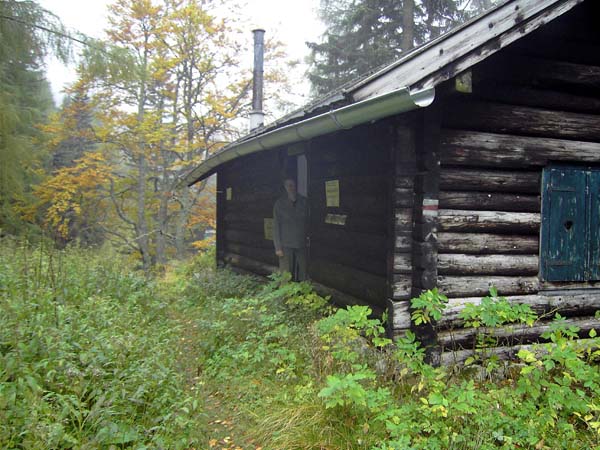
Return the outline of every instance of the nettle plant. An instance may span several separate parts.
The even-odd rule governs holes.
[[[489,295],[482,298],[480,304],[467,303],[458,315],[464,322],[464,327],[477,329],[474,343],[475,355],[466,359],[465,364],[470,365],[477,361],[486,361],[489,370],[499,363],[497,355],[489,352],[489,350],[500,345],[502,340],[509,340],[514,343],[518,343],[522,339],[520,335],[525,327],[531,327],[538,320],[538,316],[528,304],[512,303],[503,296],[499,296],[496,288],[492,286]],[[505,329],[502,338],[494,330],[501,327]]]
[[[411,302],[412,310],[411,318],[415,325],[430,324],[441,319],[443,312],[446,307],[448,302],[448,298],[439,292],[437,288],[425,291],[418,297],[412,299]]]
[[[465,326],[475,328],[491,328],[517,323],[532,326],[538,318],[537,314],[527,304],[511,303],[505,297],[499,296],[496,288],[492,286],[490,289],[490,295],[483,297],[480,304],[476,305],[471,303],[467,303],[459,315],[460,319],[464,320]]]
[[[322,350],[331,354],[334,361],[335,373],[327,376],[326,385],[317,395],[324,400],[326,408],[340,408],[346,412],[349,417],[354,417],[357,411],[365,413],[383,410],[389,401],[390,393],[388,389],[378,386],[376,371],[368,363],[372,349],[383,349],[393,342],[385,336],[384,320],[371,317],[372,311],[369,307],[354,305],[344,309],[339,309],[332,315],[321,320],[317,324],[317,330],[323,344]]]

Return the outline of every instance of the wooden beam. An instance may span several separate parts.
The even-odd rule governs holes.
[[[544,89],[537,87],[522,86],[511,84],[502,84],[485,80],[479,85],[476,84],[474,89],[478,99],[495,102],[504,102],[516,105],[528,106],[553,110],[557,110],[595,114],[600,113],[600,99],[593,97],[591,92],[587,92],[579,94],[568,93],[552,89]]]
[[[311,240],[311,258],[325,260],[333,263],[340,264],[360,270],[378,276],[385,276],[387,272],[387,261],[385,258],[385,250],[381,251],[376,257],[372,257],[366,256],[357,249],[353,247],[345,247],[333,246],[322,241],[317,241]]]
[[[476,101],[469,101],[463,100],[449,103],[444,125],[451,128],[463,129],[467,128],[480,131],[510,134],[526,135],[549,138],[570,139],[584,141],[600,141],[600,122],[597,115],[559,111],[553,111],[537,108]]]
[[[417,172],[416,139],[414,116],[406,115],[396,121],[394,144],[391,150],[395,174],[392,179],[389,209],[388,226],[387,270],[388,298],[399,299],[409,299],[412,292],[412,274],[408,272],[404,274],[396,274],[395,266],[397,254],[407,255],[410,260],[413,242],[413,230],[412,221],[414,205],[414,178]],[[393,328],[394,310],[390,308],[388,321],[389,329]],[[405,261],[406,266],[410,265],[410,261]]]
[[[524,276],[537,274],[539,267],[539,257],[536,255],[479,255],[457,254],[438,254],[438,273],[442,275],[517,275]]]
[[[253,273],[261,275],[269,275],[274,272],[278,269],[276,266],[255,260],[251,258],[229,252],[224,254],[224,259],[225,263],[230,264],[236,266]]]
[[[551,320],[541,323],[537,323],[530,327],[524,324],[516,324],[493,328],[466,328],[455,330],[449,330],[439,331],[437,335],[440,346],[445,350],[449,349],[474,348],[476,341],[477,335],[482,334],[489,335],[498,340],[499,345],[505,345],[526,344],[538,341],[543,333],[550,331],[553,325]],[[579,327],[579,337],[587,337],[590,330],[598,328],[600,323],[596,318],[585,317],[587,318],[573,318],[565,319],[564,324],[566,327],[572,326]]]
[[[407,300],[412,298],[412,273],[400,274],[394,273],[396,274],[391,275],[392,285],[392,298],[395,300]]]
[[[388,308],[390,310],[392,319],[391,323],[394,335],[395,334],[401,331],[405,331],[411,329],[411,320],[410,301],[406,300],[404,301],[390,301]]]
[[[541,222],[541,218],[539,213],[516,213],[497,211],[476,211],[454,210],[443,209],[439,211],[439,226],[441,231],[446,231],[457,232],[461,231],[468,232],[484,232],[488,233],[507,232],[518,234],[521,233],[538,233]]]
[[[216,256],[217,266],[221,266],[225,263],[224,260],[225,250],[224,246],[225,232],[226,228],[225,227],[224,215],[225,211],[225,192],[223,171],[217,172],[217,180],[216,184],[217,190],[216,195],[216,244]]]
[[[439,220],[438,214],[440,185],[440,168],[439,153],[442,111],[439,105],[428,108],[422,115],[422,125],[418,127],[417,142],[420,148],[417,166],[420,172],[416,179],[415,190],[415,204],[413,216],[414,226],[414,233],[412,263],[411,268],[417,267],[421,269],[413,282],[413,296],[418,296],[422,291],[435,288],[437,280],[437,236]],[[395,261],[394,269],[398,272],[400,266],[399,261]]]
[[[266,264],[277,265],[278,261],[273,248],[262,248],[231,242],[226,242],[225,247],[227,252],[237,254]]]
[[[541,204],[540,196],[536,195],[487,192],[461,191],[440,191],[440,209],[479,210],[510,211],[511,212],[540,212]]]
[[[324,297],[330,296],[332,302],[339,306],[351,306],[355,305],[368,306],[372,310],[374,315],[379,316],[383,315],[384,309],[377,305],[374,305],[361,299],[345,293],[326,285],[313,280],[311,280],[310,283],[318,294]]]
[[[340,226],[336,228],[323,228],[321,227],[312,234],[311,241],[316,246],[329,246],[339,249],[346,249],[349,251],[355,252],[370,258],[379,258],[383,259],[386,250],[387,238],[385,235],[356,232],[350,231]]]
[[[518,295],[533,294],[539,292],[539,279],[535,276],[439,276],[437,281],[440,292],[450,297],[466,297],[483,296],[488,295],[491,286],[495,287],[500,295]]]
[[[387,280],[386,276],[378,276],[344,265],[320,259],[311,259],[309,266],[310,278],[320,283],[331,287],[354,297],[359,298],[373,305],[384,307],[387,300]]]
[[[538,358],[548,353],[548,348],[556,344],[549,343],[537,344],[532,344],[506,346],[502,346],[485,349],[470,349],[446,351],[441,353],[440,360],[440,365],[448,366],[462,364],[470,357],[489,357],[495,355],[501,360],[519,360],[517,355],[520,350],[528,350],[535,354]],[[579,339],[572,344],[581,349],[598,350],[598,342],[594,339]]]
[[[533,351],[539,355],[544,354],[542,344],[529,344],[527,345],[501,346],[483,350],[483,349],[476,350],[472,349],[452,350],[442,352],[440,356],[440,365],[446,366],[461,365],[465,363],[469,357],[485,357],[496,356],[501,360],[507,361],[510,360],[518,360],[517,354],[521,350]]]
[[[441,232],[438,235],[438,248],[440,253],[492,254],[538,254],[539,246],[539,240],[538,236],[526,235],[501,234],[479,233],[463,233]]]
[[[526,295],[510,296],[504,297],[512,304],[524,304],[528,305],[538,314],[546,314],[555,311],[566,317],[577,316],[591,316],[598,310],[600,310],[600,293],[596,292],[590,292],[579,294],[549,295]],[[458,317],[466,304],[481,305],[482,296],[478,297],[454,298],[450,298],[444,311],[443,316],[436,324],[439,328],[461,327],[465,322]]]
[[[238,230],[227,228],[224,232],[225,238],[227,242],[235,243],[257,247],[265,249],[274,249],[273,241],[265,239],[263,232],[257,232]]]
[[[440,189],[452,191],[463,191],[492,192],[497,193],[508,192],[532,194],[539,194],[541,183],[541,171],[517,171],[495,170],[467,169],[460,169],[442,168],[440,176]]]
[[[505,81],[535,86],[566,87],[581,87],[586,89],[595,88],[600,88],[600,66],[555,60],[550,57],[541,58],[528,55],[507,54],[493,62],[493,67],[488,67],[486,72],[492,77]]]
[[[445,129],[442,133],[441,158],[442,164],[493,167],[501,166],[510,167],[545,167],[549,161],[576,161],[595,163],[600,162],[600,143],[575,140],[519,136],[505,134]],[[459,188],[456,183],[460,181],[456,179],[462,172],[454,173],[450,172],[447,182],[442,182],[442,187],[449,183]],[[539,192],[539,177],[534,177],[535,183],[526,185],[529,192]],[[525,181],[522,176],[516,174],[512,176],[521,182]],[[465,173],[462,178],[470,178]]]

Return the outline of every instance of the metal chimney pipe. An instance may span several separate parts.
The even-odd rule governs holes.
[[[263,88],[264,44],[264,38],[265,30],[261,29],[256,29],[252,31],[254,36],[254,58],[253,81],[253,88],[252,109],[250,113],[250,130],[252,130],[263,125],[264,120],[263,103]]]

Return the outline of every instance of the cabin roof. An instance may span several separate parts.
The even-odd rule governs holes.
[[[379,119],[430,105],[434,99],[436,86],[452,78],[568,11],[585,0],[509,0],[434,40],[407,53],[395,62],[375,70],[345,85],[266,126],[257,129],[213,154],[184,177],[182,184],[192,185],[212,174],[223,164],[244,155],[298,142]]]

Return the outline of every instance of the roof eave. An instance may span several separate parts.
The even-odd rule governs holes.
[[[401,88],[385,94],[348,105],[305,120],[270,131],[239,142],[232,143],[211,156],[192,171],[184,178],[181,184],[190,186],[211,175],[221,165],[238,157],[310,139],[344,129],[349,129],[362,124],[430,105],[435,97],[435,89],[431,88],[423,90],[412,92],[407,88]]]

